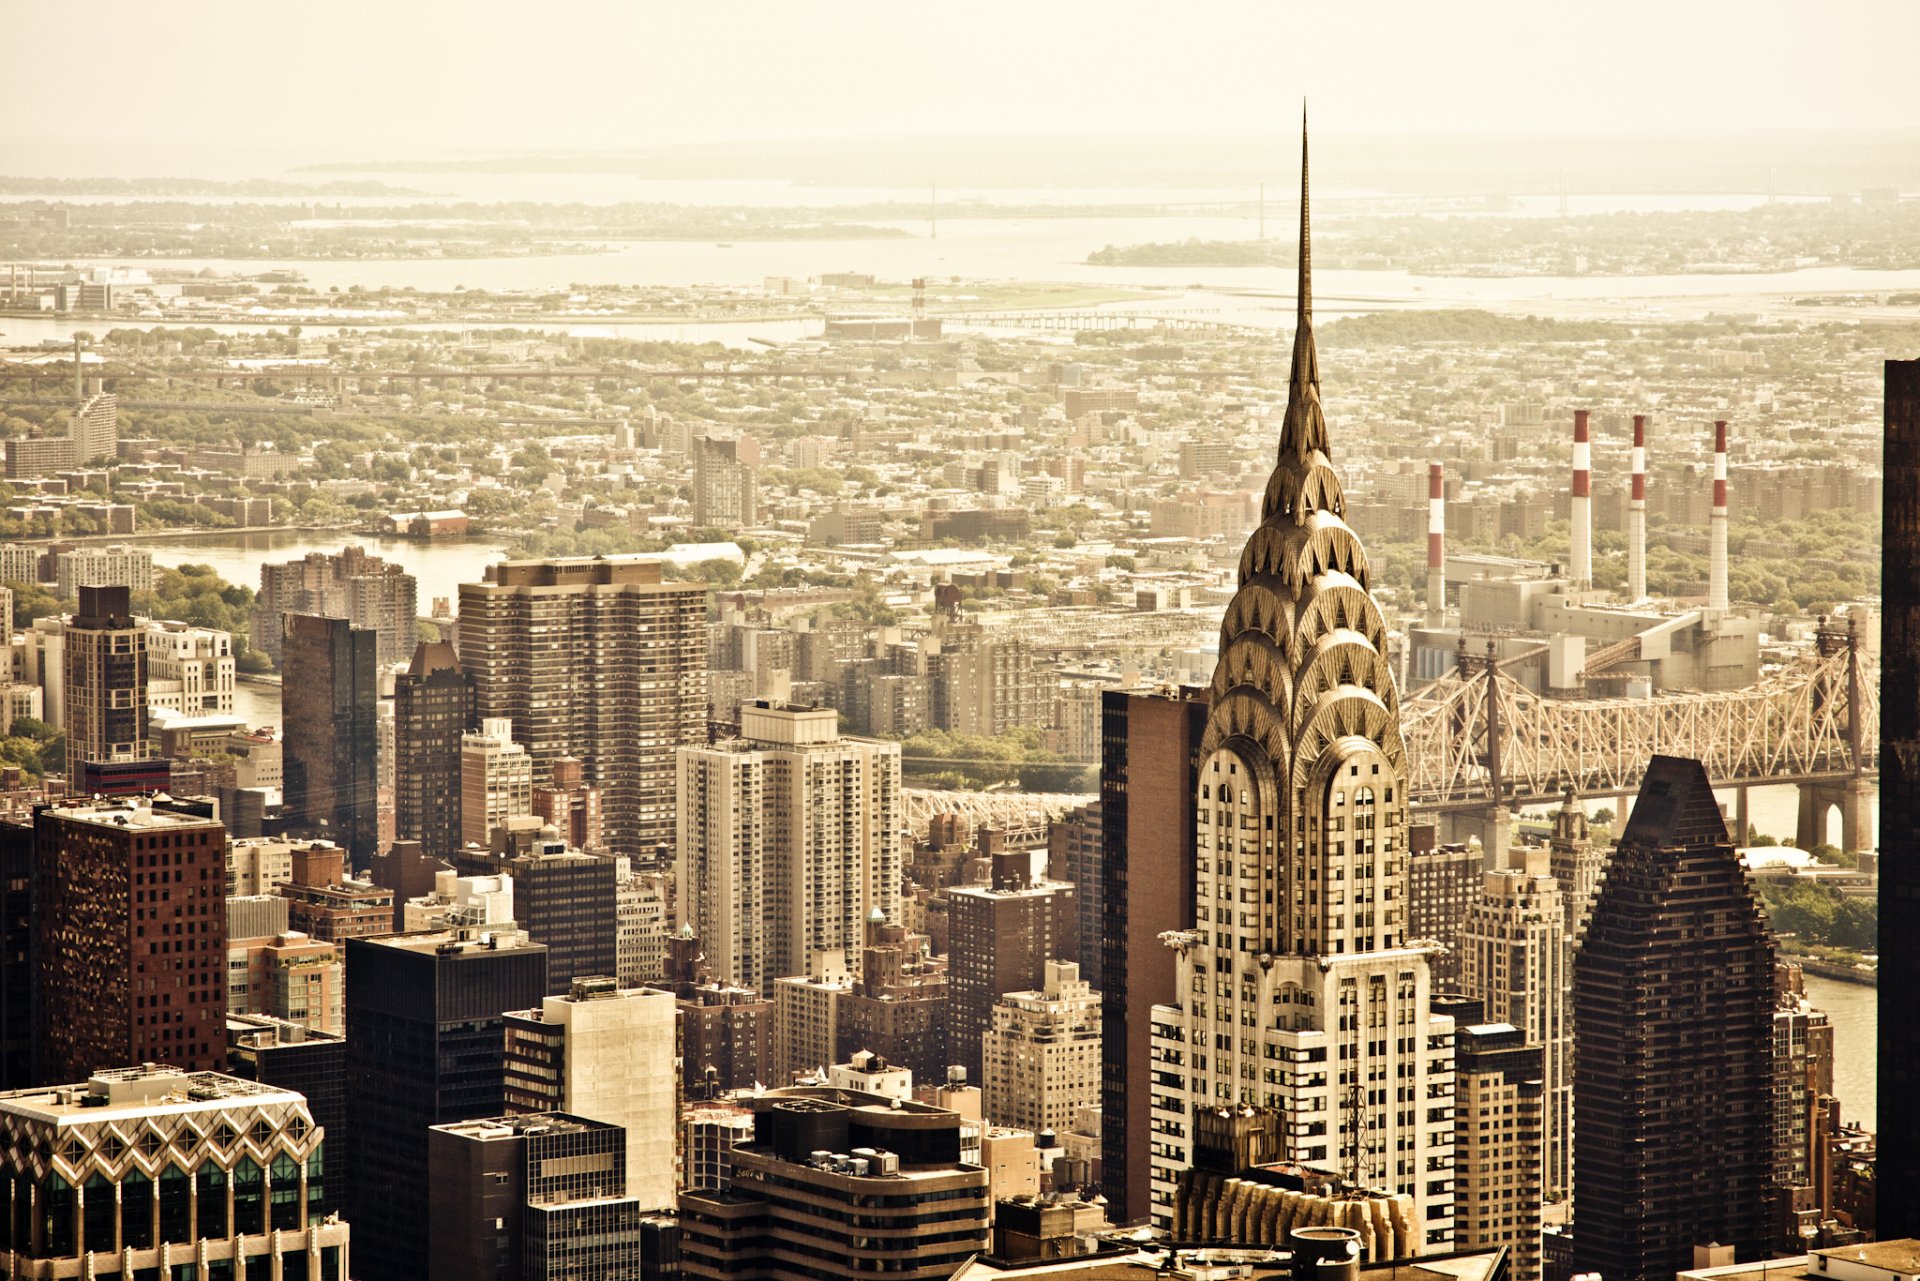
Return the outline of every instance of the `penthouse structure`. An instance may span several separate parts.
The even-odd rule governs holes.
[[[528,748],[535,785],[550,785],[556,760],[567,755],[581,760],[585,783],[600,790],[608,846],[615,853],[648,859],[675,840],[675,749],[707,739],[707,587],[664,581],[661,562],[640,556],[504,562],[490,568],[487,581],[460,586],[459,656],[475,682],[477,715],[508,718],[513,724],[513,739]]]
[[[91,1277],[105,1264],[119,1277],[304,1277],[344,1281],[352,1267],[348,1224],[325,1216],[329,1137],[299,1093],[222,1074],[151,1064],[99,1071],[80,1083],[0,1094],[0,1219],[9,1224],[9,1276],[24,1278]]]

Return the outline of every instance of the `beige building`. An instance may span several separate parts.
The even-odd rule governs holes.
[[[539,1008],[504,1015],[506,1098],[509,1113],[562,1112],[626,1128],[626,1195],[637,1199],[643,1209],[672,1209],[675,1203],[676,1173],[673,1160],[678,1109],[679,1067],[676,1043],[676,999],[669,990],[621,988],[612,977],[576,979],[567,995],[546,997]]]
[[[264,1015],[335,1035],[344,1035],[344,966],[336,943],[316,940],[305,934],[291,931],[274,936],[228,940],[228,1013],[236,1015]]]
[[[1081,1109],[1100,1103],[1102,1062],[1102,1000],[1080,976],[1077,963],[1049,959],[1042,990],[1004,993],[992,1007],[991,1025],[982,1038],[983,1086],[986,1119],[993,1124],[1030,1131],[1068,1132]]]
[[[1572,1191],[1572,1024],[1568,1007],[1571,952],[1565,941],[1566,911],[1558,881],[1548,873],[1547,847],[1523,847],[1512,852],[1519,865],[1484,873],[1481,901],[1471,906],[1459,937],[1463,993],[1483,1004],[1488,1022],[1512,1024],[1541,1052],[1545,1109],[1543,1189],[1546,1200],[1561,1200]]]
[[[785,976],[774,980],[771,986],[774,1009],[773,1063],[778,1084],[785,1086],[798,1076],[815,1076],[834,1063],[838,1032],[839,999],[852,991],[854,980],[842,965],[816,974]]]
[[[56,590],[63,601],[77,600],[79,588],[85,586],[124,586],[137,596],[143,597],[154,591],[155,573],[152,554],[149,549],[123,544],[100,547],[88,547],[57,553],[55,560]]]
[[[898,744],[839,736],[836,711],[755,701],[741,707],[740,737],[711,747],[680,748],[677,894],[682,920],[694,926],[716,978],[766,992],[775,978],[843,969],[864,945],[867,920],[877,911],[887,921],[897,918],[902,870],[900,758]]]
[[[582,761],[585,783],[601,791],[606,842],[612,853],[648,858],[675,836],[675,748],[707,741],[708,589],[704,584],[664,582],[660,561],[635,555],[540,561],[505,561],[490,568],[488,581],[459,587],[458,649],[462,666],[474,676],[478,715],[511,719],[514,739],[528,749],[535,783],[548,785],[555,761],[570,754]]]
[[[636,987],[646,983],[659,983],[665,978],[670,876],[663,872],[634,872],[629,858],[616,859],[617,974],[621,987]]]
[[[1512,1260],[1512,1281],[1540,1281],[1542,1262],[1542,1156],[1545,1126],[1542,1050],[1510,1023],[1471,1021],[1477,1013],[1469,999],[1456,1038],[1454,1181],[1455,1246],[1462,1249],[1506,1246]]]
[[[505,718],[486,718],[478,731],[464,733],[461,742],[461,844],[489,847],[493,833],[511,817],[532,813],[533,765],[527,749],[512,740],[512,722]]]
[[[235,664],[230,633],[168,620],[154,620],[147,623],[148,705],[150,710],[167,710],[189,716],[232,715],[235,709]]]

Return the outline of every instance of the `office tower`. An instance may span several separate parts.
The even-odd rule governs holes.
[[[1078,976],[1078,966],[1072,962],[1048,960],[1042,989],[1004,993],[992,1006],[990,1026],[983,1039],[983,1110],[990,1123],[1035,1132],[1067,1133],[1080,1109],[1097,1105],[1100,1099],[1101,1037],[1100,995]]]
[[[1154,1008],[1154,1057],[1170,1086],[1155,1088],[1155,1216],[1164,1220],[1201,1111],[1228,1105],[1255,1116],[1286,1119],[1281,1157],[1338,1169],[1360,1185],[1412,1198],[1421,1249],[1441,1248],[1452,1238],[1452,1021],[1431,1011],[1427,949],[1407,939],[1408,770],[1383,616],[1369,592],[1370,569],[1363,547],[1342,518],[1344,499],[1322,410],[1312,320],[1306,150],[1303,137],[1298,322],[1277,463],[1266,487],[1261,520],[1241,556],[1238,588],[1224,616],[1208,724],[1199,754],[1195,918],[1176,943],[1178,1004]]]
[[[565,995],[548,995],[538,1007],[505,1015],[505,1103],[509,1113],[565,1112],[622,1127],[627,1135],[624,1187],[645,1209],[672,1209],[676,1176],[669,1156],[674,1150],[679,1088],[675,996],[664,989],[620,989],[612,978],[577,979]]]
[[[235,667],[230,633],[168,620],[152,620],[146,623],[147,671],[147,705],[150,712],[169,711],[188,717],[212,715],[230,716],[234,713]]]
[[[1710,1242],[1733,1248],[1742,1261],[1765,1257],[1768,1239],[1766,1191],[1771,1168],[1773,959],[1767,927],[1724,826],[1705,771],[1698,761],[1654,755],[1597,897],[1574,965],[1575,1095],[1574,1268],[1616,1281],[1656,1281],[1690,1265],[1693,1248]]]
[[[575,848],[595,852],[602,850],[605,844],[602,805],[599,790],[585,784],[584,765],[576,758],[564,755],[553,763],[550,784],[531,788],[531,812],[557,828],[561,838]]]
[[[1074,954],[1078,921],[1076,893],[1070,884],[1031,876],[1028,851],[999,851],[992,856],[990,882],[952,887],[949,891],[948,1051],[951,1062],[966,1069],[970,1083],[982,1079],[982,1038],[992,1024],[992,1007],[1003,993],[1043,988],[1047,962]]]
[[[79,609],[64,628],[64,669],[63,692],[67,777],[77,790],[88,762],[115,762],[136,760],[148,756],[147,656],[144,621],[132,615],[128,589],[124,586],[86,586],[79,589]]]
[[[734,532],[753,525],[757,521],[755,464],[758,458],[758,447],[751,437],[737,438],[702,437],[694,441],[694,481],[693,522],[696,528],[711,528]]]
[[[1606,851],[1595,847],[1585,809],[1570,789],[1560,809],[1555,814],[1549,842],[1549,870],[1561,887],[1566,936],[1570,944],[1578,941],[1582,934],[1606,864]]]
[[[1471,909],[1480,895],[1485,856],[1479,842],[1432,844],[1429,834],[1432,829],[1413,829],[1407,861],[1407,939],[1436,945],[1428,960],[1433,983],[1437,989],[1457,988],[1462,978],[1461,934]]]
[[[1540,1281],[1542,1266],[1542,1154],[1545,1142],[1545,1098],[1542,1050],[1521,1030],[1495,1016],[1483,1017],[1478,1000],[1440,997],[1433,1004],[1453,1015],[1456,1024],[1454,1153],[1455,1249],[1507,1248],[1511,1255],[1513,1281]]]
[[[322,1281],[366,1274],[349,1255],[350,1226],[325,1217],[334,1141],[296,1092],[212,1072],[149,1064],[98,1071],[80,1083],[0,1094],[0,1126],[10,1138],[0,1153],[0,1185],[12,1189],[9,1275],[20,1277],[83,1277],[110,1263],[116,1277],[313,1277]]]
[[[34,1031],[33,1000],[36,967],[33,934],[33,908],[35,843],[33,826],[28,822],[0,820],[0,1090],[23,1088],[33,1080]]]
[[[1104,840],[1102,832],[1102,806],[1097,802],[1073,810],[1050,823],[1048,833],[1048,870],[1051,878],[1074,884],[1079,903],[1078,954],[1081,975],[1097,990],[1104,957]]]
[[[375,850],[377,818],[376,772],[376,709],[378,701],[375,634],[341,619],[290,613],[282,622],[283,645],[284,815],[289,831],[328,838],[346,849],[355,869],[368,867]]]
[[[848,1062],[857,1051],[868,1050],[912,1071],[915,1080],[931,1084],[943,1080],[950,1060],[946,1025],[948,988],[946,960],[931,956],[927,937],[912,934],[902,925],[870,919],[865,946],[849,987],[836,997],[834,1062]]]
[[[416,648],[408,669],[396,677],[393,702],[395,835],[401,840],[418,841],[425,859],[451,860],[463,840],[463,737],[472,726],[474,701],[472,681],[463,670],[453,646],[445,642],[421,642]]]
[[[153,591],[155,576],[152,554],[148,548],[120,544],[104,547],[85,547],[57,552],[54,557],[56,592],[62,600],[78,600],[80,589],[87,587],[125,587],[134,598],[145,598]]]
[[[731,1150],[732,1171],[720,1189],[681,1192],[681,1273],[689,1281],[725,1281],[748,1276],[768,1281],[815,1281],[819,1276],[884,1274],[908,1281],[945,1281],[971,1256],[986,1250],[989,1172],[975,1164],[962,1164],[960,1115],[929,1105],[834,1089],[797,1087],[773,1090],[746,1101],[754,1114],[753,1140]]]
[[[432,1127],[427,1140],[430,1214],[423,1226],[429,1242],[428,1281],[616,1281],[642,1277],[641,1242],[642,1204],[625,1190],[624,1177],[635,1141],[619,1125],[557,1112],[460,1121]]]
[[[347,1146],[346,1049],[344,1036],[261,1015],[229,1015],[227,1022],[227,1074],[299,1094],[305,1099],[314,1124],[325,1130],[335,1167],[315,1198],[322,1213],[341,1210],[345,1203],[344,1159]]]
[[[569,754],[584,763],[585,783],[601,791],[607,845],[615,853],[647,859],[675,837],[675,748],[707,741],[707,587],[663,581],[660,562],[639,557],[503,562],[490,568],[488,582],[460,585],[460,660],[475,679],[477,713],[513,721],[513,740],[525,745],[532,758],[534,782],[548,785],[556,760]]]
[[[530,937],[548,948],[548,996],[567,993],[577,979],[614,975],[617,965],[618,932],[616,866],[612,858],[570,849],[557,840],[542,840],[532,852],[514,857],[503,865],[512,879],[514,920]]]
[[[316,940],[339,943],[351,938],[367,938],[393,931],[396,907],[394,893],[367,880],[355,880],[346,874],[346,851],[328,841],[297,844],[290,853],[290,880],[275,887],[274,892],[288,900],[289,927]]]
[[[727,982],[767,991],[776,977],[846,970],[863,945],[867,921],[876,910],[886,919],[897,918],[902,870],[900,846],[900,760],[898,744],[840,737],[835,710],[754,702],[741,707],[740,737],[711,746],[679,749],[677,902],[704,944],[708,968]]]
[[[478,729],[462,734],[459,759],[459,833],[461,846],[491,847],[495,833],[509,817],[532,813],[533,763],[524,746],[512,741],[512,722],[506,718],[484,718]]]
[[[1544,1156],[1540,1171],[1545,1199],[1558,1201],[1572,1192],[1572,1027],[1567,1008],[1571,952],[1565,939],[1565,914],[1558,881],[1547,872],[1547,849],[1532,845],[1512,851],[1514,865],[1484,874],[1482,899],[1470,910],[1460,941],[1463,966],[1461,992],[1483,1003],[1487,1022],[1512,1024],[1540,1054],[1543,1078]]]
[[[1889,360],[1884,365],[1883,500],[1881,588],[1883,609],[1880,690],[1880,960],[1877,1031],[1877,1228],[1885,1238],[1920,1235],[1920,1022],[1911,1012],[1920,1005],[1920,570],[1920,435],[1920,360]]]
[[[347,941],[347,1095],[351,1118],[349,1213],[362,1245],[355,1277],[369,1281],[416,1281],[427,1273],[428,1128],[454,1121],[499,1115],[504,1107],[504,1012],[529,1007],[545,996],[546,949],[513,932],[447,931]]]
[[[224,892],[224,829],[220,823],[122,801],[52,806],[36,811],[33,837],[35,1078],[42,1081],[83,1079],[95,1071],[140,1062],[172,1062],[194,1071],[218,1068],[225,1057],[226,964]]]
[[[414,649],[418,608],[416,579],[398,566],[357,547],[348,547],[335,554],[314,552],[297,561],[263,565],[251,622],[253,646],[282,667],[283,615],[296,614],[345,619],[354,627],[377,633],[375,662],[382,667],[409,661]]]
[[[1102,956],[1102,1187],[1115,1223],[1136,1224],[1148,1219],[1152,1076],[1149,1009],[1175,1000],[1174,970],[1159,951],[1160,934],[1188,927],[1192,920],[1196,782],[1194,755],[1205,728],[1208,708],[1204,691],[1184,690],[1174,693],[1103,692],[1102,763],[1100,786],[1103,920],[1095,942]]]

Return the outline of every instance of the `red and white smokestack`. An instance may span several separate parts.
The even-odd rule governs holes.
[[[1636,601],[1646,598],[1646,578],[1645,415],[1634,415],[1631,457],[1631,487],[1629,509],[1629,536],[1628,597]]]
[[[1430,625],[1437,625],[1444,619],[1444,546],[1445,524],[1444,474],[1443,463],[1430,463],[1429,476],[1429,514],[1427,580],[1427,620]]]
[[[1570,578],[1575,589],[1587,589],[1592,584],[1591,499],[1591,462],[1588,411],[1578,409],[1575,413],[1572,465]]]
[[[1710,611],[1725,612],[1728,606],[1727,422],[1720,420],[1715,422],[1713,477],[1713,499],[1710,520],[1710,575],[1708,607]]]

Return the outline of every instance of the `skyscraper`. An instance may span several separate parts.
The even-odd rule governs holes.
[[[581,759],[587,784],[601,789],[607,843],[614,853],[647,859],[675,839],[675,748],[707,740],[707,588],[701,584],[665,582],[660,561],[641,557],[601,557],[542,561],[507,561],[491,567],[488,581],[460,586],[459,654],[462,664],[475,678],[477,715],[511,719],[514,737],[532,756],[534,784],[550,784],[554,763],[564,755]]]
[[[1462,991],[1484,1003],[1487,1022],[1513,1025],[1540,1056],[1545,1155],[1540,1167],[1542,1196],[1559,1201],[1571,1191],[1572,1087],[1571,1083],[1572,1029],[1567,1010],[1570,954],[1565,937],[1565,916],[1559,884],[1547,871],[1548,850],[1536,845],[1513,850],[1516,865],[1483,873],[1483,895],[1470,911],[1461,935]]]
[[[1098,937],[1082,941],[1082,953],[1097,947],[1102,955],[1102,1184],[1115,1222],[1133,1224],[1149,1217],[1152,1074],[1149,1009],[1176,1000],[1174,972],[1157,944],[1161,933],[1186,928],[1193,919],[1195,804],[1198,783],[1194,755],[1206,725],[1208,709],[1204,690],[1156,693],[1105,691],[1102,696],[1102,761],[1100,787],[1103,910]]]
[[[546,949],[517,934],[448,931],[351,940],[347,943],[347,1097],[350,1115],[349,1215],[362,1248],[354,1273],[367,1281],[415,1281],[427,1275],[428,1127],[500,1114],[504,1107],[504,1013],[536,1005],[546,994]]]
[[[1485,1018],[1479,1001],[1468,998],[1437,997],[1434,1005],[1452,1015],[1456,1021],[1455,1232],[1457,1250],[1505,1246],[1512,1252],[1514,1281],[1540,1281],[1542,1244],[1542,1160],[1545,1144],[1544,1076],[1541,1046],[1529,1044],[1524,1032],[1494,1015]]]
[[[1074,886],[1030,875],[1031,856],[1024,850],[996,851],[991,857],[991,878],[988,883],[956,886],[949,890],[948,1056],[951,1062],[967,1069],[969,1084],[982,1080],[983,1036],[992,1025],[994,1005],[1003,993],[1038,990],[1044,987],[1048,962],[1075,955],[1078,918]]]
[[[377,676],[375,632],[352,626],[346,619],[294,614],[283,619],[284,808],[289,830],[328,838],[346,849],[356,869],[369,866],[377,840]]]
[[[1069,1130],[1079,1109],[1098,1105],[1100,1096],[1100,995],[1079,977],[1075,962],[1048,960],[1042,990],[1006,992],[993,1004],[991,1025],[983,1037],[983,1109],[988,1122],[1038,1133],[1049,1128],[1058,1134]]]
[[[355,545],[332,555],[315,551],[296,561],[261,566],[261,584],[252,615],[252,644],[278,665],[282,661],[283,621],[285,614],[307,614],[348,620],[354,627],[373,630],[378,636],[376,660],[380,666],[408,661],[414,649],[418,608],[416,579],[401,568]]]
[[[1453,1021],[1432,1013],[1428,953],[1407,941],[1407,764],[1384,619],[1370,592],[1367,554],[1342,517],[1345,502],[1323,415],[1312,321],[1307,159],[1303,135],[1297,329],[1277,463],[1266,487],[1261,520],[1241,556],[1238,588],[1223,621],[1207,726],[1199,751],[1194,918],[1176,938],[1178,1004],[1154,1008],[1154,1218],[1169,1223],[1180,1171],[1190,1165],[1198,1113],[1227,1106],[1274,1123],[1282,1158],[1331,1167],[1362,1185],[1411,1197],[1423,1249],[1452,1240]]]
[[[457,853],[461,842],[462,736],[473,720],[473,688],[451,643],[422,641],[416,648],[409,669],[396,677],[394,697],[395,747],[395,829],[398,839],[418,841],[427,859],[449,860]]]
[[[1884,368],[1884,470],[1881,589],[1883,606],[1879,752],[1881,813],[1880,944],[1877,1119],[1878,1123],[1877,1228],[1883,1239],[1920,1234],[1920,1021],[1912,1013],[1920,1003],[1920,360],[1888,360]]]
[[[755,463],[758,457],[758,444],[750,437],[702,437],[694,439],[694,525],[736,531],[754,524],[757,517]]]
[[[1767,928],[1723,823],[1706,772],[1698,761],[1655,755],[1602,883],[1574,966],[1575,1088],[1575,1271],[1600,1273],[1611,1281],[1660,1281],[1691,1264],[1693,1246],[1714,1243],[1735,1248],[1741,1262],[1767,1255],[1767,1190],[1772,1162],[1773,957]]]
[[[222,824],[125,801],[79,803],[38,810],[34,824],[35,1078],[41,1081],[85,1080],[92,1072],[146,1062],[167,1062],[192,1071],[211,1071],[225,1065],[227,985],[224,832]]]
[[[1570,789],[1560,810],[1556,812],[1549,842],[1549,871],[1560,884],[1566,937],[1570,945],[1576,942],[1583,932],[1605,865],[1605,848],[1596,850],[1585,809]]]
[[[840,737],[833,709],[794,707],[757,700],[742,706],[740,737],[709,747],[682,747],[679,752],[678,903],[706,947],[707,964],[722,980],[767,991],[778,977],[816,973],[821,965],[842,972],[857,964],[871,914],[897,919],[902,871],[900,844],[900,758],[898,744]]]
[[[78,588],[79,609],[64,629],[65,652],[63,689],[66,738],[66,764],[69,782],[77,792],[81,786],[87,762],[132,761],[148,755],[148,723],[146,623],[132,615],[129,589],[124,586],[85,586]]]
[[[511,740],[512,722],[505,717],[487,717],[477,729],[463,734],[459,751],[459,832],[461,845],[491,848],[495,831],[511,816],[532,814],[533,766],[525,747]]]

